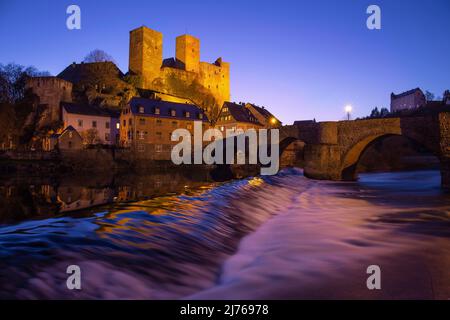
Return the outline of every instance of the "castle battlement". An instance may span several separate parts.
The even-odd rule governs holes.
[[[194,36],[185,34],[176,38],[175,58],[163,59],[163,34],[144,26],[130,31],[130,44],[129,67],[130,75],[137,77],[136,85],[141,88],[177,95],[190,99],[207,110],[210,116],[226,101],[230,100],[229,77],[230,64],[219,58],[213,63],[209,63],[200,61],[200,40]]]

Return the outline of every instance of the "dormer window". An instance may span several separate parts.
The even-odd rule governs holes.
[[[139,113],[144,113],[145,111],[144,107],[143,106],[139,106]]]
[[[190,118],[190,113],[191,112],[187,111],[186,110],[185,115],[186,118]]]
[[[158,115],[160,114],[160,108],[156,107],[158,108],[155,108],[155,114]]]
[[[198,117],[201,121],[203,119],[203,115],[201,112],[198,116]]]
[[[174,117],[176,116],[176,110],[172,109],[171,112],[171,116]]]

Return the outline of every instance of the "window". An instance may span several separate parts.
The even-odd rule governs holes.
[[[160,126],[162,125],[162,120],[158,119],[157,118],[156,123],[159,127]]]
[[[141,114],[145,112],[145,110],[143,106],[139,106],[139,113],[141,113]]]
[[[129,126],[133,125],[132,124],[132,120],[131,117],[128,121]]]
[[[69,138],[73,138],[73,132],[71,131],[69,131]]]
[[[160,113],[160,108],[155,108],[155,114],[159,115]]]
[[[228,112],[228,108],[226,107],[224,107],[222,111],[224,112]]]
[[[192,130],[192,125],[191,124],[187,124],[187,128],[188,130]]]
[[[105,124],[105,128],[108,129],[110,129],[110,123],[108,120]]]
[[[110,140],[110,134],[109,133],[105,133],[105,141],[109,142]]]
[[[162,138],[162,132],[156,132],[156,135],[157,139],[161,140]]]
[[[223,132],[224,130],[224,126],[221,126],[220,130]]]
[[[190,112],[188,111],[187,110],[185,114],[186,118],[189,118],[190,116]]]
[[[140,118],[139,121],[140,126],[141,125],[145,125],[145,121],[146,123],[145,118]]]
[[[123,120],[123,126],[126,127],[126,120]]]
[[[92,121],[92,128],[96,128],[97,126],[97,121]]]
[[[138,152],[144,152],[145,150],[145,145],[143,144],[138,144],[137,147]]]
[[[173,110],[172,108],[171,112],[171,116],[175,117],[176,115],[176,110]]]
[[[116,129],[120,129],[120,124],[118,121],[116,124]]]
[[[70,140],[68,143],[68,148],[71,149],[72,147],[72,143]]]
[[[162,145],[158,144],[156,145],[155,146],[155,152],[160,153],[162,152]]]
[[[83,120],[79,119],[78,122],[78,127],[83,127]]]
[[[203,115],[201,112],[198,116],[198,117],[200,120],[203,119]]]
[[[140,140],[144,140],[145,138],[145,132],[143,131],[137,131],[139,141]]]
[[[172,121],[172,127],[177,127],[178,126],[178,122],[176,121]]]

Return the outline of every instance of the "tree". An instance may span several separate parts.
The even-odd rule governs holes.
[[[25,85],[27,77],[46,76],[50,76],[50,73],[47,71],[41,71],[37,70],[34,66],[25,67],[14,63],[10,63],[6,65],[0,64],[0,102],[15,103],[22,99],[24,96],[25,89]]]
[[[99,142],[99,138],[97,129],[93,128],[87,130],[82,132],[82,136],[84,144],[91,145],[97,144]]]
[[[425,93],[426,100],[429,101],[433,101],[435,97],[435,95],[429,91],[427,90]]]
[[[380,116],[380,110],[379,112],[378,107],[374,107],[376,108],[372,109],[371,113],[369,117],[371,118],[375,118]]]
[[[108,61],[112,62],[114,61],[112,57],[107,53],[105,51],[98,49],[96,49],[92,51],[84,58],[83,62],[87,63],[104,62],[108,62]]]
[[[383,107],[384,108],[381,108],[380,112],[380,116],[383,117],[385,117],[390,114],[390,112],[387,108]]]

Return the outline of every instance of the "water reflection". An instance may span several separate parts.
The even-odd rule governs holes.
[[[1,180],[0,185],[0,224],[5,223],[18,222],[25,219],[44,218],[91,208],[113,203],[119,203],[145,200],[165,195],[187,193],[191,190],[213,183],[207,171],[200,170],[195,173],[183,170],[172,169],[162,173],[152,173],[143,175],[135,174],[126,174],[111,176],[73,177],[75,176],[55,177],[51,179],[41,177],[26,179],[11,178]]]

